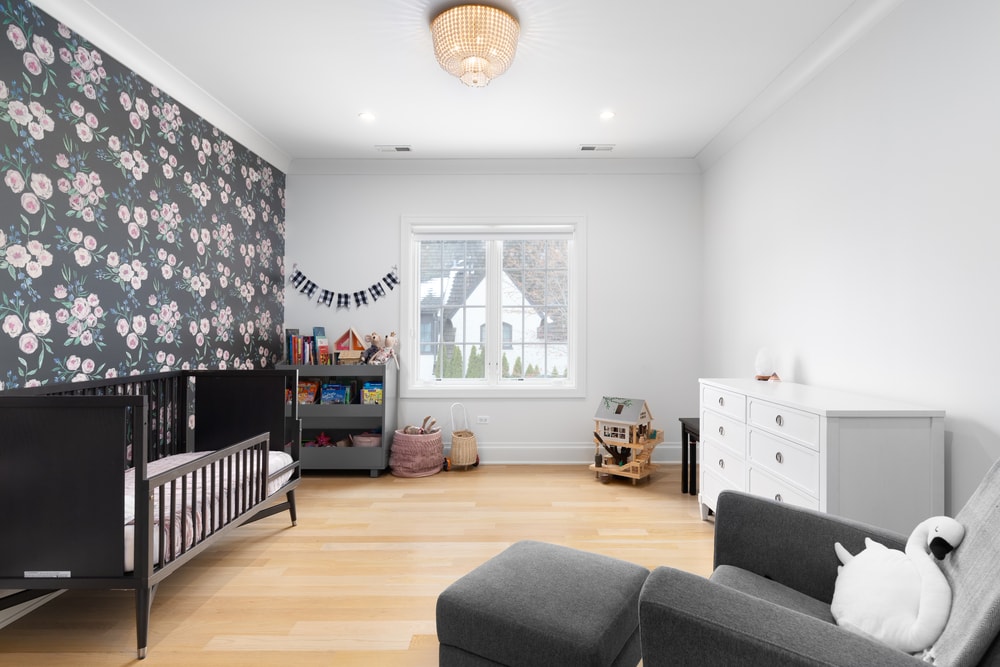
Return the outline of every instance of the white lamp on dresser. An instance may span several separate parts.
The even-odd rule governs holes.
[[[699,497],[703,520],[715,511],[718,494],[725,489],[735,489],[893,529],[907,536],[923,519],[944,513],[944,411],[916,406],[892,400],[790,382],[764,382],[751,379],[704,379],[700,381],[701,456]]]

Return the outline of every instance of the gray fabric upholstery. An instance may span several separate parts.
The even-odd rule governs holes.
[[[794,667],[802,666],[885,667],[919,667],[923,663],[918,659],[845,630],[835,625],[782,607],[696,575],[671,568],[662,567],[654,570],[646,581],[640,596],[640,627],[643,667],[685,666]]]
[[[967,529],[965,537],[956,550],[942,562],[941,567],[952,589],[952,608],[946,627],[929,652],[935,664],[953,667],[966,667],[978,664],[1000,631],[1000,460],[991,468],[970,499],[954,518]]]
[[[773,500],[729,491],[721,493],[717,504],[714,566],[731,565],[773,580],[811,597],[827,603],[832,601],[839,561],[833,548],[834,542],[840,542],[853,554],[864,549],[864,538],[869,537],[893,549],[904,549],[907,537],[894,532],[820,512],[793,507]]]
[[[437,631],[440,644],[440,665],[511,665],[578,666],[637,665],[641,647],[638,634],[638,594],[649,572],[646,568],[626,561],[546,543],[525,541],[516,543],[453,583],[439,597],[437,603]]]
[[[733,588],[753,597],[768,601],[781,607],[799,612],[828,623],[834,623],[830,605],[772,580],[733,566],[723,565],[717,568],[709,578],[712,582]]]
[[[640,596],[640,626],[644,667],[672,665],[927,665],[924,661],[837,626],[828,612],[839,564],[832,545],[839,541],[853,554],[861,550],[866,536],[894,549],[904,549],[906,537],[879,528],[737,492],[720,493],[716,518],[715,571],[709,580],[669,568],[658,568],[648,577]],[[967,529],[964,541],[941,565],[953,588],[953,605],[947,628],[934,647],[935,667],[1000,666],[1000,462],[996,463],[956,519]]]

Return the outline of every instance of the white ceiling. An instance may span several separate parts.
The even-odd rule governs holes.
[[[614,144],[614,151],[590,157],[647,158],[697,158],[722,148],[723,139],[762,118],[900,2],[895,0],[504,0],[492,3],[513,13],[521,23],[521,37],[511,70],[482,89],[469,88],[442,70],[434,59],[428,24],[436,13],[459,2],[419,0],[179,0],[154,5],[133,0],[37,0],[39,6],[283,169],[298,158],[581,158],[581,144]],[[409,155],[379,153],[375,145],[411,145]],[[610,122],[598,118],[605,109],[617,114]],[[376,116],[370,123],[358,118],[364,110]]]

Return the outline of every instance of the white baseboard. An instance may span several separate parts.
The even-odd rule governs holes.
[[[575,464],[588,465],[593,462],[595,449],[593,443],[571,442],[564,443],[542,442],[526,442],[521,441],[512,443],[478,442],[477,447],[481,462],[486,463],[515,465],[520,464]],[[659,444],[653,452],[652,461],[656,463],[681,463],[680,442],[666,443]],[[450,443],[445,443],[445,455],[450,452]]]

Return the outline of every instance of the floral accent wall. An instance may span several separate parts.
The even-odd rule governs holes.
[[[0,380],[5,388],[92,379],[163,370],[205,368],[257,368],[275,364],[282,356],[285,175],[76,33],[26,1],[0,0],[0,176]]]

